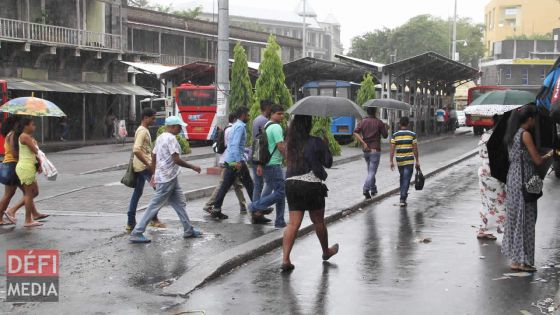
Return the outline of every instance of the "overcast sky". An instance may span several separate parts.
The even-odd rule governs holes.
[[[430,14],[444,18],[452,16],[453,12],[454,0],[388,0],[384,1],[374,0],[307,0],[308,4],[317,12],[319,20],[325,18],[330,12],[338,19],[341,25],[342,39],[345,51],[350,47],[351,38],[373,30],[385,27],[391,28],[402,24],[412,17],[422,14]],[[279,9],[283,10],[296,8],[300,0],[229,0],[230,7],[238,5],[244,7],[250,6],[270,10]],[[470,17],[476,22],[482,23],[484,19],[484,6],[491,0],[458,0],[458,16],[463,17]],[[217,0],[150,0],[154,3],[181,5],[204,3],[207,11],[212,9],[213,1],[217,9]]]

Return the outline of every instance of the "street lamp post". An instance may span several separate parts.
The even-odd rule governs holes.
[[[303,0],[303,20],[302,39],[303,43],[302,50],[302,57],[305,58],[306,56],[306,14],[307,16],[306,9],[306,0]]]
[[[455,0],[454,3],[454,11],[453,24],[452,43],[452,54],[451,56],[452,60],[457,61],[456,55],[457,49],[456,45],[457,43],[457,38],[456,40],[457,34],[457,0]]]

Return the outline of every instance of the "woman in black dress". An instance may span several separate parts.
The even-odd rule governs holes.
[[[283,261],[281,269],[285,271],[291,271],[295,266],[291,263],[290,256],[296,237],[304,216],[304,211],[308,211],[321,245],[323,253],[323,260],[327,260],[338,252],[338,244],[328,248],[328,233],[324,219],[325,201],[328,189],[323,182],[328,177],[324,167],[331,168],[333,160],[325,140],[311,136],[312,120],[311,116],[296,115],[290,124],[287,135],[287,169],[285,187],[289,210],[289,223],[284,233],[283,244]]]

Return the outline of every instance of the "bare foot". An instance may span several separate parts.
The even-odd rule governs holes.
[[[322,259],[325,261],[329,260],[330,258],[338,253],[339,249],[339,244],[336,244],[334,245],[328,249],[328,254],[323,254]]]

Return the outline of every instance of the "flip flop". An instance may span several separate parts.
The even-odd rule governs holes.
[[[38,227],[43,225],[43,223],[35,221],[32,223],[28,224],[24,224],[24,227],[28,227],[29,228],[34,227]]]
[[[477,237],[477,239],[482,240],[497,240],[497,237],[491,234],[478,234]]]
[[[16,220],[17,221],[15,217],[10,216],[8,213],[4,212],[4,215],[7,219],[9,221],[13,224],[16,224]]]
[[[295,268],[295,266],[294,265],[290,263],[291,264],[282,264],[280,270],[281,268],[281,271],[286,273],[289,272],[293,271]]]
[[[15,223],[9,222],[0,222],[0,226],[6,226],[15,225]]]
[[[51,215],[46,214],[42,214],[37,217],[33,219],[35,220],[42,220],[47,218]]]

